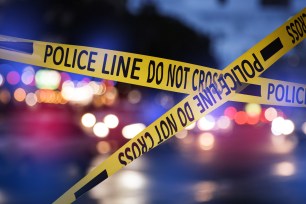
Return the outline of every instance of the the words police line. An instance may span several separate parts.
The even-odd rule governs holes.
[[[5,36],[0,36],[1,58],[59,70],[63,71],[76,73],[99,78],[107,79],[144,86],[189,94],[194,91],[201,91],[211,83],[218,84],[219,74],[218,70],[213,69],[192,64],[148,56],[116,51],[87,47],[35,41]],[[236,84],[241,84],[237,77],[238,73],[246,79],[245,75],[252,77],[256,71],[263,71],[262,65],[255,54],[253,54],[253,59],[244,61],[235,67],[223,77],[231,87],[232,89],[236,88]],[[302,14],[294,22],[289,24],[286,28],[288,35],[295,38],[291,39],[294,44],[297,38],[303,37],[306,27],[304,21],[306,14]],[[276,40],[271,46],[276,49],[281,44]],[[268,56],[271,48],[262,51],[265,56]],[[223,88],[218,85],[218,89]]]
[[[304,85],[268,79],[259,78],[252,84],[257,86],[249,86],[257,89],[256,94],[245,91],[241,92],[237,91],[237,87],[248,84],[248,80],[246,76],[253,77],[256,71],[263,71],[263,68],[257,57],[253,54],[253,61],[243,61],[241,65],[233,68],[230,73],[226,73],[223,77],[219,77],[222,71],[206,67],[153,57],[122,52],[93,48],[60,44],[35,41],[0,35],[0,50],[1,58],[17,61],[34,65],[51,68],[63,71],[76,73],[99,78],[115,80],[138,85],[183,93],[187,93],[203,91],[207,87],[213,83],[220,94],[228,88],[223,86],[224,80],[227,80],[228,87],[232,90],[236,90],[237,94],[230,100],[241,102],[267,104],[285,106],[306,107],[306,90]],[[97,62],[97,57],[93,58],[99,53],[103,53],[106,61],[109,54],[114,52],[113,60],[110,68],[104,60],[100,71],[96,66],[100,67]],[[245,82],[241,82],[237,76],[239,73],[243,78]],[[69,58],[72,47],[73,47],[72,59],[68,60]],[[148,64],[144,63],[144,58],[150,59]],[[38,48],[43,45],[45,49],[41,52]],[[277,46],[278,39],[270,46]],[[269,51],[269,46],[262,54]],[[132,81],[125,81],[127,76]],[[135,60],[131,63],[132,55]],[[88,75],[87,71],[94,72]],[[291,36],[289,29],[287,33]],[[51,62],[47,63],[50,57]],[[167,64],[168,68],[163,67]],[[129,76],[129,70],[132,70]],[[11,52],[15,52],[14,56]],[[165,84],[161,83],[165,80]]]
[[[55,203],[70,203],[100,182],[104,180],[144,153],[155,147],[192,123],[209,113],[235,96],[247,84],[256,84],[259,75],[269,68],[272,64],[304,39],[306,34],[306,28],[304,22],[306,9],[304,9],[229,65],[221,72],[208,68],[204,69],[195,65],[141,55],[84,47],[78,46],[81,50],[75,50],[76,46],[64,45],[25,40],[20,43],[17,39],[2,37],[0,46],[6,49],[0,49],[0,57],[6,59],[80,74],[108,79],[173,91],[179,91],[185,93],[195,93],[188,96],[127,143],[60,197]],[[276,81],[267,84],[266,88],[261,88],[261,92],[268,94],[269,99],[275,97],[276,101],[301,104],[306,103],[301,95],[305,90],[305,85],[291,84],[284,88],[288,93],[277,95],[280,89]],[[200,73],[209,69],[212,77],[210,82]],[[291,98],[286,95],[292,94]]]
[[[193,92],[201,92],[213,83],[219,94],[229,88],[237,91],[237,87],[248,83],[248,78],[254,77],[256,72],[262,72],[263,68],[257,56],[253,52],[251,60],[244,60],[240,65],[236,65],[230,72],[220,76],[221,71],[215,69],[177,61],[148,56],[130,53],[94,48],[29,40],[0,35],[0,54],[1,58],[59,70],[69,72],[81,74],[98,78],[108,79],[133,84],[170,91],[189,94]],[[298,90],[291,93],[294,100],[286,100],[283,96],[289,94],[287,82],[280,82],[281,85],[277,86],[274,92],[275,97],[270,97],[265,92],[267,87],[261,87],[260,95],[254,96],[247,94],[242,95],[238,93],[232,100],[242,102],[253,102],[257,101],[262,104],[284,105],[301,107],[305,106],[306,102],[305,98],[306,92],[301,85],[294,85]],[[291,38],[291,42],[294,44],[306,34],[306,14],[304,12],[292,22],[286,26],[287,33]],[[268,57],[274,49],[281,49],[280,39],[277,39],[260,52],[264,59]],[[263,85],[259,79],[255,82],[259,86]],[[243,82],[239,79],[238,75],[242,76]],[[286,90],[281,86],[286,85]],[[225,81],[228,86],[224,87]]]
[[[248,94],[247,90],[242,92],[238,92],[232,100],[234,101],[243,102],[300,107],[306,107],[306,90],[304,85],[291,83],[283,81],[279,81],[268,79],[259,78],[253,84],[255,86],[251,86],[247,89],[253,88],[258,89],[254,92]],[[188,89],[180,88],[184,79],[190,76],[191,78],[185,81],[191,81],[192,89],[195,91],[203,91],[204,88],[213,83],[220,93],[224,92],[224,87],[217,83],[220,76],[221,71],[210,68],[193,65],[175,61],[172,61],[167,70],[168,76],[166,86],[175,87],[174,91],[184,93],[188,93]],[[68,45],[56,44],[55,48],[48,43],[42,42],[38,43],[45,43],[44,61],[45,63],[53,52],[53,64],[56,65],[58,70],[67,71],[73,71],[66,68],[70,67],[74,68],[81,61],[76,61],[76,53],[80,53],[78,59],[82,55],[88,55],[88,51],[78,48],[81,46],[75,46],[73,61],[68,63],[67,58],[69,55],[69,48],[67,48],[67,53],[64,60],[64,52],[63,47]],[[256,56],[254,57],[254,61],[250,63],[246,60],[242,65],[242,69],[238,66],[232,70],[232,75],[228,74],[224,75],[224,79],[229,79],[228,84],[232,84],[230,86],[231,90],[237,90],[237,84],[241,85],[242,84],[237,77],[237,73],[240,73],[243,77],[246,75],[251,75],[246,70],[246,65],[254,73],[255,69],[262,70],[262,66]],[[160,89],[164,89],[161,85],[162,80],[164,77],[163,59],[160,59],[156,68],[154,58],[153,56],[148,67],[139,65],[136,69],[148,70],[148,74],[146,78],[146,84],[141,84],[141,85],[150,87],[154,80],[155,76],[157,79],[156,84]],[[5,36],[0,36],[0,44],[2,49],[10,50],[14,51],[18,50],[19,53],[33,53],[31,46],[33,45],[32,41],[28,44],[27,40]],[[118,65],[116,74],[114,71],[115,67],[113,62],[110,75],[113,80],[117,80],[120,75],[128,76],[124,74],[130,69],[133,70],[131,77],[135,79],[135,64],[131,65],[129,56],[126,61],[124,53],[120,51],[122,59]],[[91,64],[93,60],[91,53],[88,62],[90,70],[97,71],[93,69]],[[105,69],[106,65],[103,63],[102,73],[110,73]],[[64,68],[60,62],[64,61]],[[38,55],[34,58],[41,59]],[[177,64],[185,64],[186,66],[179,65]],[[100,77],[102,78],[106,75],[102,75]],[[56,61],[58,57],[60,61]],[[23,61],[18,59],[15,61]],[[125,65],[125,61],[129,62]],[[198,80],[198,84],[194,82]],[[185,82],[183,87],[186,87]],[[193,73],[188,75],[191,71]],[[56,50],[62,50],[60,52]],[[82,68],[83,66],[78,66]]]

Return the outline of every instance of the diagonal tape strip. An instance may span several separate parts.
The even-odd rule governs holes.
[[[273,63],[290,50],[304,39],[305,35],[292,39],[293,35],[288,30],[289,25],[299,18],[305,16],[306,8],[296,15],[241,56],[224,69],[218,78],[217,82],[224,91],[219,93],[216,86],[212,83],[199,93],[189,95],[136,136],[128,142],[101,164],[97,167],[59,198],[55,203],[70,203],[76,200],[80,196],[79,192],[85,193],[89,187],[96,185],[96,178],[100,176],[102,172],[106,171],[108,177],[112,175],[141,155],[170,138],[179,131],[183,130],[187,126],[209,113],[235,96],[237,90],[244,86],[247,83],[255,83],[259,75],[264,71],[270,67]],[[236,79],[237,83],[233,84],[229,84],[227,77],[232,77]]]

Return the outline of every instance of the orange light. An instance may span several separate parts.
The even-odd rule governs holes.
[[[214,135],[208,132],[204,132],[206,133],[203,133],[199,136],[198,141],[201,149],[206,150],[210,150],[214,147],[215,141]]]
[[[257,124],[258,123],[260,118],[258,117],[260,116],[248,116],[247,121],[248,124],[253,125]]]
[[[16,101],[20,102],[24,101],[26,97],[26,93],[24,89],[20,88],[19,88],[17,89],[16,89],[14,93],[14,97]]]
[[[236,123],[240,125],[244,124],[246,123],[248,119],[247,115],[244,111],[240,111],[235,114],[235,118],[234,118]]]
[[[4,104],[8,104],[9,103],[11,99],[11,95],[9,91],[7,89],[3,89],[5,90],[0,91],[0,102]]]
[[[109,143],[106,141],[101,141],[99,142],[98,142],[96,147],[98,152],[101,154],[105,154],[110,152],[111,151],[111,147]]]

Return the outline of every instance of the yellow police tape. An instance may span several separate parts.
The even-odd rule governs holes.
[[[205,88],[214,83],[220,94],[223,90],[222,86],[218,81],[221,71],[212,68],[165,59],[123,52],[78,46],[36,41],[0,35],[0,58],[54,69],[69,72],[100,78],[112,80],[170,91],[188,94],[201,91]],[[275,105],[281,105],[301,107],[305,107],[305,103],[305,98],[298,100],[294,100],[290,103],[282,100],[273,100],[273,97],[263,97],[264,94],[255,96],[251,94],[241,94],[237,93],[231,100],[241,102],[255,103]],[[223,78],[229,78],[234,85],[237,80],[236,73],[241,72],[241,68],[237,68],[232,71],[232,75],[227,74]],[[263,79],[259,78],[256,82],[257,89],[262,91],[266,90],[264,87],[260,88],[259,86],[267,85],[266,81],[270,79]],[[254,65],[261,66],[256,56],[254,54]],[[279,89],[288,95],[287,91],[277,87],[276,94]],[[297,93],[305,93],[305,90],[299,89]],[[287,84],[287,82],[278,82],[281,84]],[[235,85],[231,89],[236,89]],[[244,63],[245,66],[250,64]],[[302,100],[304,103],[299,103]]]
[[[236,94],[231,100],[233,101],[249,103],[253,103],[269,105],[287,106],[296,107],[306,107],[306,85],[302,84],[295,83],[269,79],[259,77],[255,82],[251,83],[243,90],[239,93],[245,93],[243,94]]]
[[[188,96],[127,143],[97,167],[59,198],[55,203],[70,203],[100,182],[104,180],[146,152],[160,144],[171,137],[179,131],[183,130],[187,126],[209,113],[227,101],[235,95],[235,91],[242,87],[242,83],[255,83],[259,75],[271,66],[274,62],[299,43],[305,38],[306,32],[292,39],[293,34],[289,32],[292,25],[302,17],[306,16],[306,8],[292,18],[245,53],[233,62],[222,71],[216,83],[223,89],[222,93],[219,93],[214,83],[210,84],[203,90],[198,93],[192,94]],[[268,89],[268,93],[272,93],[272,89]]]
[[[27,40],[15,38],[0,36],[0,58],[59,70],[128,83],[171,91],[191,94],[166,113],[127,143],[60,197],[55,203],[70,203],[83,194],[146,152],[157,146],[189,125],[212,111],[229,100],[251,101],[269,104],[289,105],[305,107],[305,85],[290,83],[285,83],[276,80],[262,79],[258,83],[258,76],[271,66],[272,64],[304,39],[306,35],[306,27],[304,21],[306,17],[306,9],[304,9],[229,65],[221,72],[213,69],[176,61],[141,55],[108,50]],[[260,85],[260,91],[256,96],[240,95],[237,99],[237,93],[245,91],[245,87],[252,85]]]

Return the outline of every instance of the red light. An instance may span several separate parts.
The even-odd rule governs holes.
[[[245,124],[248,120],[247,114],[243,111],[240,111],[236,113],[234,118],[236,123],[240,125]]]
[[[260,116],[248,116],[247,123],[251,125],[254,125],[258,123],[260,118],[258,117]]]
[[[236,108],[235,108],[231,106],[229,107],[227,107],[224,111],[224,115],[228,117],[232,120],[234,119],[237,112]]]

